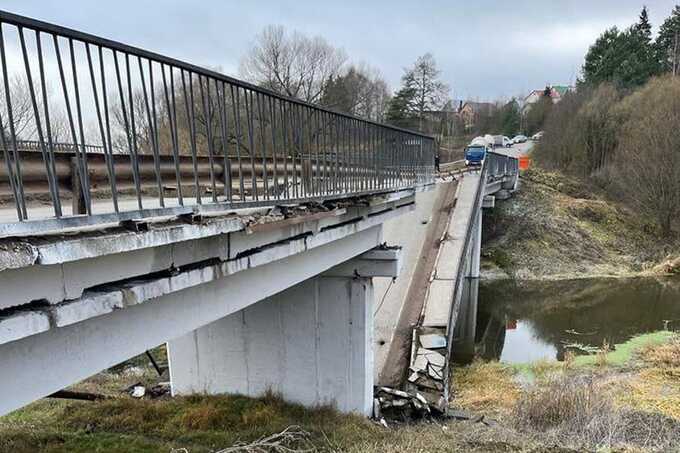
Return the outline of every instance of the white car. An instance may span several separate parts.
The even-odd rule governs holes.
[[[522,135],[517,135],[512,140],[514,144],[524,143],[527,142],[528,138],[526,136]]]
[[[544,132],[543,131],[539,131],[531,137],[531,140],[534,141],[540,141],[544,134]]]
[[[512,147],[513,143],[513,142],[509,137],[505,136],[503,136],[503,147],[508,148]]]

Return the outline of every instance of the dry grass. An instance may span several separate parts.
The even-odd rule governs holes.
[[[452,384],[452,397],[456,405],[467,410],[489,414],[497,416],[506,413],[513,407],[520,395],[519,385],[515,382],[513,369],[509,366],[496,362],[484,362],[478,361],[467,367],[454,369]]]
[[[567,375],[554,380],[549,384],[535,387],[524,393],[517,403],[513,413],[513,421],[518,430],[529,433],[541,433],[561,445],[587,450],[620,449],[663,451],[677,447],[677,440],[680,436],[680,422],[662,414],[622,408],[615,405],[612,390],[604,381],[593,375]]]
[[[667,343],[647,345],[639,350],[636,356],[640,368],[632,378],[621,384],[621,391],[617,392],[617,403],[623,406],[645,411],[659,413],[680,421],[680,339],[675,337]]]

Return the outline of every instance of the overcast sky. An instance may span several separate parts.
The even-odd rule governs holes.
[[[393,89],[397,88],[404,68],[425,52],[432,52],[455,98],[486,100],[519,95],[548,84],[570,84],[577,78],[587,48],[603,30],[613,25],[624,27],[636,21],[643,3],[648,6],[655,30],[673,8],[675,0],[488,0],[426,1],[344,0],[329,2],[314,0],[279,1],[159,0],[0,0],[1,9],[85,31],[168,55],[200,65],[222,68],[227,74],[237,76],[239,60],[260,30],[268,24],[277,24],[311,35],[320,35],[336,46],[343,48],[353,61],[369,63],[381,71]]]

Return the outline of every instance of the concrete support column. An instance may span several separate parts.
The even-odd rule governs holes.
[[[168,343],[172,389],[173,394],[206,393],[236,393],[257,396],[270,389],[281,394],[285,399],[307,405],[334,404],[341,411],[370,415],[372,410],[373,386],[373,287],[371,278],[362,278],[326,275],[314,277],[231,315],[216,321]]]
[[[474,278],[480,278],[480,272],[481,247],[482,239],[482,209],[478,209],[477,213],[473,213],[474,219],[474,226],[471,238],[472,243],[471,246],[471,263],[468,276]]]

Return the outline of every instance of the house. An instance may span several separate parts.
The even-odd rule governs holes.
[[[485,102],[480,102],[466,101],[459,110],[459,114],[465,125],[466,130],[471,129],[475,124],[478,118],[482,116],[490,116],[496,107],[495,103]]]
[[[558,85],[549,85],[542,89],[534,90],[524,98],[522,110],[525,114],[531,107],[531,105],[537,102],[548,92],[550,93],[550,97],[553,103],[554,104],[558,103],[567,93],[576,89],[572,86]]]

